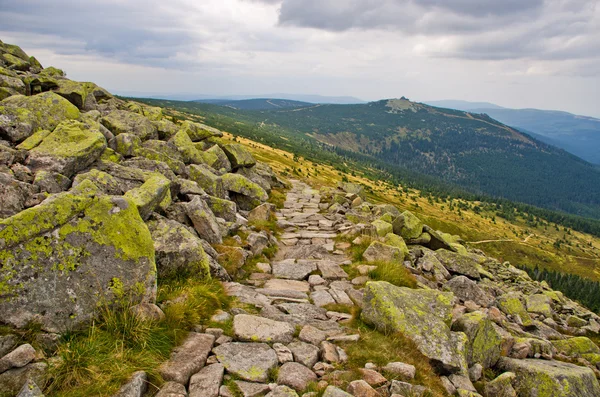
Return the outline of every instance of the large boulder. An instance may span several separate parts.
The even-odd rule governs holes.
[[[373,241],[367,249],[363,254],[363,258],[369,263],[382,262],[395,262],[402,263],[405,254],[400,248],[382,243],[378,241]]]
[[[223,189],[230,192],[231,197],[242,210],[251,210],[264,202],[268,199],[268,195],[264,189],[259,185],[251,181],[245,177],[239,174],[228,173],[222,176]]]
[[[107,144],[105,138],[99,130],[89,127],[82,123],[77,121],[70,120],[65,121],[58,125],[54,131],[47,136],[34,148],[30,150],[29,162],[29,166],[33,171],[40,170],[52,171],[57,172],[69,177],[86,168],[98,159],[102,155]]]
[[[571,356],[585,358],[593,364],[600,362],[600,348],[593,341],[586,337],[575,337],[559,340],[552,340],[551,342],[558,352]]]
[[[500,310],[519,324],[525,327],[529,327],[534,325],[533,320],[532,320],[523,303],[523,294],[516,292],[510,292],[497,297],[497,305]]]
[[[465,276],[456,276],[444,284],[444,289],[453,292],[455,296],[464,302],[469,300],[474,302],[483,307],[489,307],[495,302],[495,298],[478,286],[476,282]]]
[[[413,214],[409,211],[405,211],[396,218],[392,223],[393,227],[393,232],[398,235],[406,239],[414,239],[418,238],[421,234],[423,229],[423,223]]]
[[[515,373],[515,378],[513,386],[519,396],[526,397],[585,397],[600,396],[600,386],[592,370],[588,368],[562,362],[533,359],[527,359],[521,360],[503,357],[498,362],[498,369]]]
[[[115,135],[118,135],[124,133],[129,133],[138,136],[141,140],[154,139],[158,138],[157,128],[145,117],[136,113],[123,110],[114,110],[101,119],[101,123]]]
[[[467,349],[467,360],[470,367],[477,363],[481,364],[485,368],[490,368],[495,365],[500,356],[502,346],[503,338],[496,330],[491,320],[482,312],[476,311],[462,315],[452,326],[452,331],[464,332],[467,336],[469,343]]]
[[[467,374],[466,348],[467,337],[462,333],[451,332],[450,328],[454,294],[447,292],[441,292],[434,290],[415,290],[407,288],[394,286],[386,282],[368,282],[365,289],[362,316],[363,320],[373,325],[378,329],[385,332],[400,332],[415,342],[420,352],[447,371]]]
[[[229,172],[232,170],[231,163],[228,158],[226,154],[219,145],[215,145],[205,151],[208,156],[207,157],[208,165],[216,170],[224,171],[225,172]]]
[[[140,216],[134,203],[125,198],[102,195],[97,187],[90,181],[84,181],[70,191],[55,195],[35,207],[25,210],[14,216],[0,221],[0,262],[4,264],[0,270],[0,310],[3,322],[18,327],[23,327],[32,322],[40,323],[43,329],[52,332],[62,332],[79,327],[90,321],[101,304],[109,304],[125,296],[134,301],[153,301],[156,291],[156,270],[153,244],[150,233]]]
[[[204,190],[209,194],[216,197],[223,198],[225,197],[225,191],[223,187],[223,183],[222,178],[214,173],[214,170],[207,166],[202,164],[198,165],[194,164],[189,166],[189,179],[195,182]]]
[[[186,204],[185,208],[188,216],[192,222],[196,231],[200,237],[212,244],[218,244],[222,243],[222,236],[220,227],[213,213],[205,201],[198,196],[195,196],[192,201]]]
[[[376,234],[380,237],[384,237],[388,234],[392,233],[393,229],[392,225],[389,223],[381,219],[374,220],[376,221],[371,222],[371,224],[374,228]]]
[[[0,137],[4,138],[12,142],[20,142],[31,135],[38,130],[43,129],[51,131],[59,124],[65,120],[74,119],[78,119],[80,115],[79,110],[67,100],[51,91],[32,96],[15,95],[7,98],[0,102]]]
[[[226,144],[221,146],[223,150],[228,158],[231,164],[232,169],[235,170],[242,167],[251,167],[255,165],[256,161],[250,152],[246,148],[246,147],[240,144],[234,143],[230,144]]]
[[[156,174],[148,179],[139,187],[128,191],[124,196],[129,199],[135,204],[142,219],[147,220],[156,208],[157,209],[165,200],[170,203],[170,181],[161,174]]]
[[[16,214],[24,209],[30,197],[39,192],[39,187],[13,179],[9,174],[1,173],[0,171],[0,201],[3,205],[0,205],[0,218],[5,218]]]
[[[201,141],[208,138],[217,136],[218,138],[224,134],[222,132],[214,128],[207,126],[203,124],[190,121],[186,120],[181,123],[180,127],[190,138],[193,142]]]
[[[197,149],[187,133],[183,130],[179,130],[170,140],[169,143],[173,145],[177,148],[182,157],[183,161],[187,164],[207,164],[213,160],[215,160],[211,154],[207,154]]]
[[[445,268],[452,273],[466,276],[473,279],[480,279],[480,263],[483,258],[477,255],[471,254],[466,254],[466,255],[457,253],[444,249],[440,249],[435,252],[435,255]]]

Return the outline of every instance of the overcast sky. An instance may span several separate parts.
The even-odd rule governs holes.
[[[284,93],[353,96],[368,100],[405,96],[416,101],[450,99],[493,102],[508,107],[529,107],[564,110],[600,118],[600,0],[84,0],[0,0],[0,40],[18,45],[45,64],[63,68],[71,79],[93,81],[114,92],[126,92],[212,95]]]

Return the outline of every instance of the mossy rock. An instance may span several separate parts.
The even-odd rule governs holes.
[[[418,238],[421,234],[423,230],[423,223],[413,214],[409,211],[405,211],[396,218],[393,222],[393,229],[394,233],[400,236],[405,239],[409,239]]]
[[[552,318],[553,312],[551,305],[552,299],[546,295],[542,294],[534,294],[526,297],[526,306],[528,312],[533,313],[540,314],[547,318]]]
[[[9,54],[18,58],[25,61],[28,61],[30,57],[18,46],[13,44],[4,43],[0,42],[0,53],[4,53]]]
[[[385,237],[387,234],[392,233],[393,229],[392,225],[389,223],[380,219],[379,219],[372,222],[371,223],[371,224],[375,229],[376,234],[380,237]]]
[[[4,117],[0,117],[0,135],[15,143],[20,142],[30,136],[35,132],[41,129],[52,131],[62,122],[70,119],[72,120],[80,118],[80,113],[78,109],[67,100],[53,92],[47,92],[29,97],[20,95],[15,95],[7,98],[0,102],[0,113]]]
[[[223,186],[225,190],[246,196],[252,199],[256,199],[260,202],[264,202],[268,199],[268,195],[262,187],[242,175],[238,174],[229,173],[222,176]]]
[[[205,151],[205,153],[212,155],[206,159],[209,160],[208,165],[216,170],[221,170],[225,172],[231,172],[232,168],[231,164],[227,156],[220,146],[214,145]]]
[[[7,76],[0,74],[0,87],[11,89],[12,91],[11,95],[21,94],[22,95],[26,94],[26,87],[22,80],[16,77]]]
[[[467,373],[466,347],[467,341],[465,334],[450,331],[454,295],[449,292],[440,292],[436,290],[418,290],[402,287],[396,287],[388,282],[367,282],[364,295],[364,306],[361,316],[364,321],[374,326],[382,332],[400,332],[413,341],[421,353],[446,370],[452,372]]]
[[[404,258],[408,258],[410,254],[407,246],[403,239],[399,236],[393,233],[389,233],[387,234],[386,234],[384,242],[388,245],[398,248],[402,253]]]
[[[188,275],[197,279],[210,279],[209,259],[202,246],[202,242],[194,233],[189,231],[185,226],[175,221],[161,217],[148,223],[154,244],[158,274],[160,279],[166,278],[179,277]]]
[[[195,142],[201,141],[210,138],[215,137],[219,137],[224,136],[222,132],[212,127],[207,126],[203,124],[190,121],[186,120],[181,123],[180,129],[186,132],[190,139]]]
[[[242,167],[251,167],[255,165],[256,161],[252,155],[243,145],[236,143],[221,145],[221,147],[225,153],[231,164],[232,169],[235,170]]]
[[[503,338],[496,330],[488,316],[481,312],[477,311],[465,314],[456,320],[452,326],[452,331],[463,332],[466,334],[469,341],[467,348],[467,361],[469,366],[479,363],[485,368],[490,368],[494,366],[500,357]]]
[[[385,262],[392,262],[399,263],[401,266],[404,259],[405,253],[400,248],[377,241],[373,241],[370,245],[364,252],[362,256],[368,263]]]
[[[174,173],[178,175],[187,175],[187,170],[185,164],[181,161],[173,158],[163,152],[150,149],[146,147],[141,147],[136,151],[136,155],[153,161],[160,162],[166,164],[169,169]]]
[[[102,171],[96,169],[92,169],[85,173],[81,173],[76,176],[73,181],[73,185],[74,187],[82,183],[83,181],[88,180],[92,182],[104,193],[110,195],[121,195],[124,193],[118,180],[111,175]]]
[[[42,171],[44,170],[36,172],[33,185],[39,187],[41,192],[45,192],[50,194],[54,194],[62,192],[68,190],[71,185],[71,180],[67,177],[59,173],[50,171]]]
[[[124,299],[135,302],[154,300],[156,292],[156,272],[153,243],[149,232],[132,201],[121,197],[104,196],[92,182],[84,181],[70,191],[52,196],[36,207],[25,210],[14,216],[0,221],[0,260],[3,264],[0,274],[0,308],[5,323],[18,327],[23,327],[32,322],[41,324],[42,328],[49,332],[63,332],[83,327],[93,319],[99,306],[120,303]]]
[[[184,130],[180,130],[170,139],[169,143],[173,145],[177,149],[181,156],[183,161],[187,164],[207,164],[207,158],[204,153],[198,150],[188,135]]]
[[[519,396],[528,397],[587,397],[600,396],[600,387],[594,373],[591,369],[557,361],[530,359],[520,360],[503,357],[498,361],[498,370],[514,372],[515,376],[513,386]]]
[[[466,276],[472,279],[480,279],[481,275],[479,270],[485,257],[473,254],[462,254],[443,249],[435,250],[435,255],[445,268],[452,273]]]
[[[128,191],[124,197],[130,199],[136,206],[141,217],[145,220],[149,218],[152,213],[167,197],[167,194],[170,198],[170,181],[161,174],[156,174],[147,180],[140,187]]]
[[[86,168],[98,159],[103,152],[107,145],[105,137],[96,129],[86,127],[84,124],[77,121],[69,120],[63,122],[50,134],[43,138],[39,145],[38,145],[30,151],[29,166],[32,170],[42,170],[58,172],[69,177]]]
[[[534,324],[522,301],[523,296],[519,293],[515,292],[510,292],[497,297],[497,305],[499,309],[507,315],[511,316],[515,321],[519,323],[525,327],[529,327],[534,325]]]
[[[3,53],[1,57],[5,63],[10,69],[22,71],[27,71],[30,69],[31,65],[28,60],[24,60],[20,58],[8,53]]]
[[[195,182],[204,190],[209,194],[216,197],[223,198],[225,197],[225,190],[224,190],[222,178],[213,173],[213,171],[210,167],[203,165],[190,165],[189,170],[189,179]]]
[[[585,355],[600,355],[600,349],[593,341],[586,337],[573,337],[568,339],[558,340],[552,340],[551,342],[553,346],[557,349],[557,351],[570,356],[581,357]]]
[[[110,113],[101,119],[102,124],[115,135],[118,135],[124,133],[129,133],[138,136],[141,140],[154,139],[158,138],[158,133],[156,128],[152,122],[142,115],[123,110],[115,110]]]
[[[159,121],[163,119],[163,117],[162,108],[158,107],[148,106],[142,106],[142,114],[148,119],[152,121]]]
[[[138,151],[141,147],[142,143],[140,138],[136,135],[128,133],[123,133],[118,135],[114,139],[114,146],[110,145],[115,148],[115,151],[125,157],[130,157],[135,156]]]
[[[212,196],[207,196],[205,199],[215,216],[222,218],[230,222],[235,222],[237,215],[237,206],[235,202],[227,200]]]
[[[179,127],[174,123],[167,119],[163,119],[159,121],[152,121],[153,125],[157,128],[159,138],[162,139],[167,140],[174,136],[179,130]]]
[[[55,89],[53,91],[65,98],[79,109],[84,109],[89,92],[88,92],[86,84],[74,81],[64,78],[60,79],[56,79],[55,81],[58,87]]]

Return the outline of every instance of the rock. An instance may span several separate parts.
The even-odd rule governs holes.
[[[17,336],[15,335],[9,334],[7,335],[0,335],[0,358],[5,356],[6,354],[10,353],[17,344]]]
[[[466,376],[456,374],[452,374],[447,377],[456,388],[458,390],[464,390],[472,392],[476,392],[476,390],[473,385],[470,379]]]
[[[203,368],[214,343],[215,339],[214,335],[191,332],[180,346],[179,346],[172,351],[170,359],[159,367],[158,372],[165,381],[172,381],[187,385],[191,376]]]
[[[210,153],[206,153],[198,150],[188,135],[184,130],[179,130],[169,141],[169,143],[176,147],[180,154],[185,164],[201,164],[209,168],[213,169],[206,164],[213,163],[216,159],[214,154]]]
[[[337,346],[332,343],[327,341],[323,341],[320,345],[321,359],[326,362],[331,363],[339,363],[343,361]]]
[[[319,348],[312,344],[303,342],[296,341],[289,344],[288,347],[292,352],[295,361],[311,369],[317,362],[319,358]]]
[[[493,380],[485,384],[484,391],[484,397],[517,397],[517,394],[511,383],[516,379],[516,375],[513,372],[505,372],[497,377]]]
[[[483,367],[480,363],[476,363],[476,364],[469,368],[469,378],[472,382],[476,382],[482,378],[483,374]]]
[[[190,275],[195,278],[202,279],[210,277],[209,258],[203,248],[201,240],[184,226],[175,221],[160,217],[156,220],[149,221],[148,225],[154,244],[158,274],[160,279],[186,275]]]
[[[126,198],[101,195],[95,185],[88,181],[84,181],[70,191],[52,196],[39,205],[25,210],[14,216],[0,221],[0,261],[13,264],[0,270],[0,277],[4,299],[0,303],[0,310],[3,314],[3,322],[22,328],[31,321],[41,324],[43,329],[49,332],[62,332],[82,326],[93,318],[100,302],[112,301],[127,294],[134,304],[140,301],[153,301],[156,291],[156,271],[153,243],[149,232],[133,203]],[[90,294],[90,285],[94,285],[95,294]]]
[[[234,143],[235,144],[228,144],[222,145],[222,148],[230,162],[233,169],[235,170],[242,167],[251,167],[255,165],[256,161],[251,154],[243,145]]]
[[[444,267],[452,273],[466,276],[473,279],[480,279],[479,266],[479,257],[475,255],[469,254],[465,255],[457,253],[444,249],[440,249],[435,252],[435,255]]]
[[[234,317],[233,327],[236,338],[243,341],[288,343],[292,341],[295,330],[293,326],[285,322],[276,321],[258,316],[239,314]]]
[[[128,191],[124,197],[128,198],[135,204],[142,219],[147,220],[154,211],[163,203],[165,199],[170,199],[170,181],[160,174],[156,174],[148,179],[139,187]]]
[[[356,380],[349,383],[347,390],[350,394],[356,397],[378,397],[381,395],[377,391],[370,386],[366,381],[362,380]]]
[[[269,371],[277,366],[278,362],[277,354],[266,343],[238,343],[234,342],[221,345],[213,349],[218,359],[225,367],[227,371],[245,380],[256,382],[267,382]]]
[[[224,365],[216,363],[205,367],[191,377],[189,387],[189,397],[219,397],[219,390],[223,379],[224,371]]]
[[[382,370],[392,374],[401,376],[403,379],[410,380],[415,378],[416,372],[416,368],[412,365],[401,362],[391,362],[382,368]]]
[[[213,213],[205,202],[200,197],[196,196],[188,203],[187,203],[185,208],[188,216],[191,220],[198,235],[203,239],[212,244],[222,244],[222,235],[220,227]]]
[[[414,341],[421,352],[427,357],[435,362],[440,364],[449,371],[459,371],[466,374],[467,370],[466,355],[466,338],[464,334],[451,332],[450,328],[453,297],[452,293],[429,290],[414,290],[403,287],[396,287],[386,282],[370,282],[366,284],[364,299],[364,307],[361,316],[364,321],[373,325],[378,329],[386,332],[393,331],[402,333]]]
[[[317,382],[317,376],[310,369],[303,365],[295,362],[288,362],[279,368],[277,383],[283,385],[289,386],[297,391],[302,391],[306,389],[311,382]]]
[[[191,180],[195,182],[204,190],[209,194],[216,197],[223,198],[225,197],[225,192],[223,186],[223,182],[221,177],[216,175],[210,167],[200,164],[192,164],[189,168],[189,175]]]
[[[401,250],[402,253],[405,259],[409,257],[409,251],[402,237],[392,233],[388,233],[385,237],[385,244],[395,247]]]
[[[0,395],[13,396],[18,394],[25,384],[26,385],[30,380],[39,385],[44,386],[46,382],[48,366],[44,363],[41,362],[37,363],[31,363],[23,367],[11,369],[0,374]]]
[[[208,161],[208,165],[217,170],[220,170],[224,172],[231,172],[232,168],[231,164],[225,152],[218,145],[214,145],[206,151]]]
[[[392,380],[390,388],[390,393],[395,394],[406,396],[410,396],[419,397],[425,396],[427,390],[424,386],[414,385],[402,381]]]
[[[204,199],[216,217],[222,218],[229,222],[235,222],[237,213],[237,206],[234,201],[226,200],[212,196],[206,196]]]
[[[600,348],[593,341],[586,337],[573,337],[568,339],[558,340],[552,340],[550,341],[559,353],[562,353],[569,356],[582,357],[594,364],[600,361]]]
[[[32,96],[14,95],[5,99],[0,102],[0,136],[14,143],[20,142],[32,135],[35,132],[42,129],[49,131],[53,131],[57,125],[66,120],[74,120],[79,118],[80,114],[78,109],[68,101],[55,93],[51,92],[47,92]]]
[[[181,123],[182,130],[186,132],[192,141],[196,142],[212,137],[219,137],[224,136],[222,132],[212,127],[199,123],[188,121],[186,120]]]
[[[44,395],[40,389],[34,381],[30,379],[28,379],[19,392],[16,397],[44,397]]]
[[[102,134],[96,129],[87,127],[82,123],[72,120],[68,120],[61,123],[34,148],[29,151],[29,167],[34,172],[39,170],[52,171],[63,174],[67,177],[70,177],[89,166],[100,157],[107,145],[106,140]]]
[[[521,299],[522,298],[522,294],[514,292],[510,292],[497,297],[497,305],[500,310],[507,315],[512,317],[517,323],[526,327],[533,326],[534,324]]]
[[[185,386],[179,383],[175,382],[167,382],[163,384],[160,390],[155,397],[188,397],[188,395]]]
[[[575,327],[577,328],[582,327],[587,325],[588,323],[587,321],[579,317],[574,315],[571,315],[567,317],[567,324],[571,327]]]
[[[265,289],[278,290],[289,290],[301,292],[307,292],[311,289],[308,283],[304,281],[289,280],[275,279],[271,279],[266,282],[264,286]]]
[[[50,171],[41,170],[36,173],[33,185],[39,187],[41,192],[45,192],[50,194],[54,194],[62,192],[68,190],[71,185],[71,180],[67,177],[59,173]],[[119,190],[119,194],[121,193]]]
[[[288,362],[293,362],[294,360],[293,354],[291,350],[286,346],[280,343],[273,343],[273,348],[277,354],[278,360],[280,364],[284,364]]]
[[[404,254],[401,249],[390,245],[384,244],[378,241],[373,241],[367,249],[363,254],[363,258],[369,263],[382,262],[396,262],[401,263],[404,259]]]
[[[265,396],[266,397],[298,397],[298,394],[292,389],[287,386],[276,386],[272,391]]]
[[[485,368],[492,368],[500,357],[503,339],[501,335],[497,333],[491,320],[483,313],[479,311],[474,312],[465,314],[456,320],[452,326],[452,331],[463,332],[466,334],[469,341],[467,348],[467,361],[470,366],[480,362]]]
[[[0,360],[0,373],[4,372],[12,368],[20,368],[30,363],[34,359],[36,354],[35,349],[31,345],[27,344],[23,344],[4,356]]]
[[[348,393],[345,392],[337,387],[330,385],[325,390],[322,396],[325,397],[352,397],[352,395]]]
[[[129,310],[139,319],[142,321],[162,321],[165,317],[164,312],[157,305],[143,302],[136,305],[131,306]]]
[[[101,119],[101,123],[116,136],[123,133],[127,133],[138,136],[142,141],[150,139],[158,139],[158,133],[157,129],[150,120],[143,116],[135,113],[123,110],[114,110]]]
[[[243,210],[251,210],[267,200],[268,199],[268,195],[262,187],[241,175],[228,173],[222,176],[222,181],[224,189],[230,192],[231,197],[238,205]]]
[[[309,275],[317,269],[316,263],[313,261],[297,261],[293,259],[288,259],[286,260],[272,263],[272,272],[275,277],[287,279],[298,280],[303,280]]]
[[[370,386],[374,387],[378,387],[383,385],[387,383],[387,379],[382,375],[374,369],[362,368],[357,369],[361,375],[363,380],[367,382]]]
[[[275,210],[275,206],[270,203],[265,203],[258,206],[249,212],[247,217],[248,221],[269,221],[274,214]]]
[[[337,302],[335,300],[329,292],[325,290],[318,290],[311,292],[310,297],[315,306],[322,307],[332,304],[334,304]]]
[[[542,294],[536,294],[532,295],[527,295],[526,300],[527,312],[533,313],[540,314],[547,318],[552,318],[553,312],[551,305],[552,301],[550,297],[546,295]]]
[[[146,392],[148,384],[148,377],[145,371],[136,371],[131,377],[126,384],[121,387],[120,390],[112,397],[142,397]]]
[[[532,359],[519,360],[503,357],[498,361],[498,369],[515,373],[516,377],[513,384],[518,396],[531,397],[541,397],[545,396],[560,397],[574,396],[585,397],[600,396],[600,387],[593,371],[587,368],[561,362]]]
[[[265,232],[257,233],[255,232],[248,235],[247,239],[248,246],[250,250],[254,256],[260,255],[269,246],[270,242]]]
[[[393,228],[391,224],[380,219],[378,219],[370,223],[375,229],[375,233],[380,237],[384,237],[388,234],[392,233]]]
[[[0,172],[0,201],[2,202],[2,206],[0,206],[0,218],[8,218],[24,210],[30,198],[39,192],[39,188],[30,184],[21,182],[11,177],[10,175]]]
[[[495,299],[489,294],[479,287],[477,283],[464,276],[456,276],[444,284],[444,290],[453,292],[455,296],[463,301],[472,301],[483,307],[489,307],[494,303]]]
[[[76,175],[73,181],[73,187],[77,186],[85,180],[88,180],[92,182],[104,193],[110,195],[122,195],[123,191],[119,182],[115,177],[105,172],[95,169],[91,169],[90,171]],[[52,173],[48,173],[46,177],[42,177],[42,184],[39,186],[43,189],[62,189],[63,186],[57,186],[57,182],[60,177],[56,177],[61,174]],[[35,175],[37,180],[38,175],[47,173],[44,171],[40,171]]]
[[[453,396],[457,393],[457,389],[456,388],[449,379],[445,376],[441,376],[440,379],[442,385],[447,392],[448,395]]]
[[[408,211],[407,210],[394,219],[393,224],[393,232],[398,235],[405,239],[413,239],[418,238],[421,234],[423,230],[423,224],[415,215]]]
[[[301,330],[298,338],[302,341],[310,343],[316,346],[319,346],[321,342],[325,341],[327,337],[326,333],[310,325],[305,325]]]

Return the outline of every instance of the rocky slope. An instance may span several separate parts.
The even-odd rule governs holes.
[[[600,349],[593,340],[600,330],[600,317],[507,263],[501,263],[461,244],[461,239],[429,228],[410,212],[401,213],[395,206],[366,203],[360,187],[349,184],[318,190],[293,180],[282,209],[266,202],[273,187],[284,185],[268,165],[257,162],[245,146],[220,139],[221,131],[190,121],[174,122],[157,108],[120,100],[96,85],[69,81],[59,69],[43,67],[17,47],[0,43],[0,155],[0,322],[12,330],[0,335],[0,395],[39,396],[52,375],[48,368],[57,358],[47,359],[29,344],[17,344],[19,330],[37,324],[39,345],[55,345],[62,334],[89,326],[101,307],[117,308],[125,302],[136,304],[129,310],[146,321],[161,321],[168,302],[156,306],[156,281],[176,276],[219,280],[240,305],[214,315],[209,326],[197,325],[157,370],[164,382],[157,391],[145,372],[136,372],[115,396],[354,396],[405,396],[446,394],[464,396],[600,396],[597,365],[600,361]],[[352,367],[354,350],[365,338],[356,322],[362,321],[382,335],[402,335],[415,347],[414,360],[429,361],[435,382],[425,385],[422,370],[404,361],[368,362],[361,368]],[[275,243],[280,247],[272,261],[257,263],[251,272],[236,271]],[[416,280],[406,286],[396,286],[376,275],[383,267]],[[366,247],[359,260],[350,259],[350,250]],[[228,237],[240,242],[235,246],[221,245]],[[234,267],[225,260],[233,251],[237,260]],[[277,241],[269,228],[283,230]],[[277,225],[268,222],[276,215]]]

